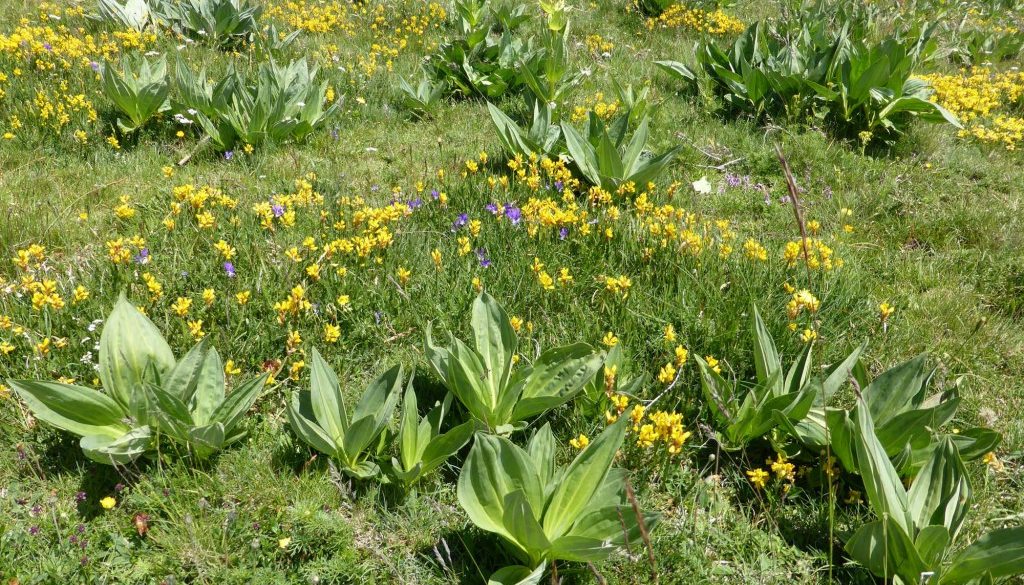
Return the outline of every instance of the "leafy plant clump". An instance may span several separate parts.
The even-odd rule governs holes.
[[[179,62],[176,68],[177,85],[181,94],[176,104],[177,115],[187,119],[194,119],[218,148],[228,150],[239,142],[252,145],[289,140],[302,140],[326,122],[339,109],[339,100],[327,105],[328,85],[326,81],[316,83],[318,68],[308,66],[304,58],[281,66],[272,60],[260,64],[255,80],[249,80],[232,66],[225,77],[215,83],[208,81],[204,70],[195,75],[189,67]]]
[[[98,462],[115,465],[128,463],[155,447],[158,434],[162,433],[185,446],[197,457],[204,458],[243,437],[245,433],[237,427],[245,414],[262,392],[267,375],[243,383],[226,395],[224,376],[219,356],[202,341],[178,362],[169,346],[154,324],[122,295],[108,318],[100,339],[99,376],[105,392],[65,383],[25,380],[7,380],[39,420],[82,437],[80,444],[85,455]]]
[[[526,420],[567,402],[581,391],[602,366],[604,354],[583,343],[544,350],[532,364],[520,364],[513,370],[514,359],[518,348],[517,336],[504,309],[488,293],[481,293],[473,302],[472,325],[475,347],[471,348],[452,334],[448,347],[436,345],[428,327],[425,348],[427,357],[438,376],[472,416],[493,432],[506,434],[525,427]]]
[[[459,476],[458,500],[472,522],[479,528],[500,535],[523,564],[503,568],[491,576],[489,582],[505,584],[539,583],[547,564],[557,560],[592,562],[603,560],[628,542],[640,543],[642,531],[652,529],[660,517],[656,514],[635,512],[626,496],[626,472],[611,466],[627,430],[628,416],[624,416],[607,428],[566,467],[555,465],[555,441],[548,425],[535,432],[524,450],[505,438],[479,433]]]
[[[707,78],[730,112],[747,114],[759,120],[768,117],[791,119],[811,118],[819,120],[841,136],[858,139],[865,143],[877,138],[888,140],[905,132],[913,119],[961,126],[955,116],[929,99],[932,91],[927,82],[913,76],[914,69],[935,46],[929,42],[930,28],[917,37],[905,39],[891,37],[877,43],[853,36],[847,27],[833,33],[822,24],[805,24],[797,30],[789,31],[763,21],[752,25],[724,51],[710,41],[700,44],[697,50],[698,71]],[[672,76],[692,82],[698,80],[698,73],[676,61],[658,61],[658,65]]]

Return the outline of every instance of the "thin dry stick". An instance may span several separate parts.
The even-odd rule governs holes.
[[[552,560],[552,572],[551,581],[552,585],[559,585],[560,581],[558,576],[557,563],[555,560]]]
[[[593,563],[588,561],[587,565],[590,570],[594,575],[599,585],[607,585],[607,581],[599,571]]]
[[[648,559],[651,567],[653,583],[657,584],[659,580],[654,554],[649,535],[646,525],[630,481],[627,479],[625,484],[627,497],[630,502],[637,519],[639,529],[643,540],[646,546],[648,554]]]
[[[798,192],[796,183],[787,160],[784,156],[780,147],[776,142],[775,147],[776,153],[785,174],[788,189],[797,224],[801,234],[803,256],[805,261],[805,267],[810,271],[809,264],[808,239],[802,214]]]

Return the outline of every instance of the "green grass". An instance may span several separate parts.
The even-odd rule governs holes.
[[[673,353],[660,336],[670,322],[690,353],[720,357],[729,372],[750,379],[749,308],[756,301],[785,355],[792,356],[804,345],[786,326],[784,283],[812,290],[823,302],[815,321],[822,365],[831,363],[867,339],[866,360],[875,373],[927,350],[938,367],[937,388],[959,383],[965,401],[955,425],[988,424],[1003,433],[1001,474],[970,464],[978,499],[960,543],[987,529],[1020,523],[1024,502],[1019,460],[1024,444],[1024,428],[1017,415],[1024,407],[1024,267],[1020,156],[959,140],[952,128],[918,126],[891,149],[865,153],[806,124],[762,125],[728,118],[709,95],[683,92],[651,63],[656,59],[689,60],[694,34],[647,29],[619,4],[591,3],[573,10],[573,62],[590,71],[574,103],[600,91],[614,97],[612,81],[649,86],[658,108],[652,121],[652,151],[685,145],[652,201],[677,205],[705,220],[728,219],[737,235],[731,259],[719,260],[716,246],[697,256],[656,249],[624,201],[614,226],[614,240],[574,233],[563,243],[549,227],[533,238],[482,209],[487,202],[524,202],[534,194],[521,185],[495,196],[485,177],[507,173],[483,102],[447,99],[434,116],[416,122],[402,109],[395,76],[416,79],[424,51],[416,46],[367,79],[351,70],[349,61],[369,50],[373,34],[303,34],[286,56],[315,59],[343,101],[342,113],[303,144],[264,145],[228,161],[190,134],[178,140],[171,120],[160,120],[114,150],[102,142],[116,114],[88,68],[35,74],[24,61],[0,52],[2,131],[17,114],[25,127],[0,145],[0,310],[29,331],[29,339],[0,330],[18,349],[0,359],[0,378],[69,376],[91,385],[91,366],[78,361],[99,336],[86,325],[105,316],[122,288],[146,308],[178,353],[195,343],[169,306],[178,295],[194,298],[193,311],[224,356],[252,375],[269,359],[293,364],[312,343],[323,350],[350,396],[395,361],[417,367],[424,392],[440,394],[422,353],[426,323],[466,337],[474,276],[513,313],[534,325],[528,346],[550,347],[581,340],[597,345],[607,330],[621,338],[632,373],[655,375]],[[71,436],[34,423],[13,395],[0,402],[0,577],[28,582],[326,583],[476,583],[511,560],[497,538],[472,527],[456,501],[454,483],[464,451],[407,495],[390,486],[341,480],[288,430],[283,413],[288,394],[308,381],[289,381],[285,370],[245,423],[250,437],[203,464],[168,453],[119,471],[88,462]],[[782,583],[871,582],[867,572],[845,564],[841,536],[870,516],[865,506],[831,504],[823,488],[806,478],[786,499],[752,490],[743,472],[772,454],[762,446],[736,456],[716,452],[693,361],[661,407],[678,410],[694,434],[681,458],[626,448],[624,460],[642,503],[665,513],[651,540],[661,583]],[[349,270],[342,278],[327,265],[319,283],[306,278],[282,253],[311,235],[321,244],[339,236],[312,210],[300,210],[294,229],[261,230],[250,209],[313,171],[328,211],[343,197],[364,197],[369,205],[385,206],[398,186],[404,203],[422,181],[424,206],[394,225],[395,243],[364,261],[344,254],[333,261]],[[806,217],[817,220],[845,266],[828,273],[788,269],[779,257],[784,243],[799,237],[774,149],[780,143],[802,189]],[[92,100],[99,114],[86,147],[34,124],[31,102],[38,87],[54,87],[63,79]],[[217,229],[199,231],[183,212],[173,233],[162,228],[175,185],[211,185],[238,199],[238,228],[219,210]],[[68,306],[60,311],[35,312],[17,284],[23,273],[7,259],[34,242],[46,246],[48,257],[39,277],[56,279]],[[568,438],[603,428],[603,408],[577,402],[547,415],[569,458]],[[650,583],[652,569],[640,542],[597,568],[609,583]],[[483,270],[473,253],[459,257],[451,223],[463,211],[484,224],[472,247],[485,248],[493,266]],[[111,264],[104,241],[143,234],[154,260],[145,266]],[[320,311],[278,325],[272,306],[303,280]],[[554,277],[562,266],[571,269],[574,284],[545,293],[529,268],[536,255]],[[211,244],[222,237],[238,248],[237,279],[227,279]],[[18,15],[37,13],[28,2],[1,0],[0,35],[15,29]],[[778,3],[741,2],[727,11],[746,21],[779,14]],[[627,300],[604,292],[599,276],[623,274],[634,281]],[[229,56],[190,46],[184,58],[222,71]],[[588,54],[583,38],[595,32],[616,45],[609,60]],[[67,338],[68,346],[38,360],[31,346],[44,336]],[[751,236],[768,248],[768,263],[746,261],[741,246]],[[767,186],[768,196],[754,189],[725,187],[724,169]],[[463,162],[485,150],[492,160],[480,174],[462,178]],[[148,270],[164,284],[163,299],[150,301],[140,275]],[[586,565],[559,567],[566,583],[594,581]],[[122,194],[131,195],[136,217],[119,220],[112,211]],[[339,344],[326,346],[320,338],[325,321],[342,325]],[[80,283],[92,291],[89,300],[72,306],[69,293]],[[884,331],[877,315],[882,300],[897,308]],[[706,175],[714,187],[710,195],[695,194],[689,184]],[[815,453],[796,461],[815,475],[823,461]],[[428,44],[458,32],[452,24],[426,35]],[[199,295],[207,287],[217,291],[214,306],[203,309]],[[321,56],[325,42],[339,45],[339,63]],[[285,346],[290,329],[305,340],[295,354]],[[852,209],[853,234],[842,233],[842,208]],[[447,208],[430,199],[432,187],[448,193]],[[161,36],[153,49],[170,53],[176,41]],[[162,170],[190,154],[192,158],[166,179]],[[99,500],[111,494],[119,501],[114,511],[100,509]],[[348,311],[331,305],[339,293],[352,296]],[[251,289],[251,303],[239,308],[232,295]],[[140,537],[133,519],[148,514],[148,533]],[[445,269],[436,271],[429,254],[440,248]],[[412,272],[408,285],[397,285],[399,266]],[[643,396],[654,397],[663,387],[652,380]],[[671,198],[664,188],[674,180],[681,184]]]

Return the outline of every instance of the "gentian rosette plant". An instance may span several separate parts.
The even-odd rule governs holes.
[[[490,577],[489,583],[513,584],[537,583],[549,563],[557,560],[591,562],[603,560],[627,542],[641,542],[642,530],[652,530],[660,517],[654,513],[643,513],[641,519],[626,498],[626,470],[612,467],[613,460],[624,439],[630,418],[627,414],[605,429],[565,467],[556,466],[555,440],[547,424],[536,432],[524,449],[503,437],[479,432],[460,474],[457,498],[473,523],[480,528],[499,535],[510,545],[512,552],[523,564],[503,568]]]
[[[337,375],[315,347],[312,352],[310,391],[294,392],[287,413],[289,424],[302,441],[340,463],[342,471],[355,478],[364,479],[376,476],[381,470],[373,458],[380,454],[385,444],[387,425],[397,404],[403,379],[403,370],[400,365],[394,366],[371,382],[349,416]]]
[[[604,355],[587,344],[581,343],[545,350],[532,364],[521,365],[513,371],[514,358],[518,347],[517,336],[505,310],[488,293],[481,293],[474,301],[471,321],[476,349],[471,348],[452,334],[449,347],[435,345],[429,326],[427,331],[425,352],[432,366],[447,387],[474,417],[492,431],[505,434],[525,427],[525,420],[543,413],[572,399],[602,367]]]
[[[183,444],[197,457],[205,457],[245,436],[237,427],[264,387],[267,375],[243,383],[227,396],[219,355],[203,341],[177,362],[168,344],[154,324],[122,295],[108,319],[101,335],[99,355],[99,376],[105,393],[76,385],[45,381],[13,380],[7,381],[39,420],[81,436],[80,444],[86,456],[101,463],[126,464],[153,448],[158,431]]]

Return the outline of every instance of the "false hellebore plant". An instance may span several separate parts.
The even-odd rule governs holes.
[[[566,468],[555,466],[555,441],[548,425],[536,432],[524,449],[499,436],[479,432],[460,474],[457,490],[458,500],[476,527],[499,535],[511,545],[513,552],[524,564],[503,568],[490,576],[489,583],[503,585],[539,583],[548,563],[557,560],[587,562],[603,560],[628,541],[640,542],[642,528],[652,529],[659,517],[654,513],[643,513],[642,523],[625,495],[626,470],[610,467],[623,441],[629,416],[622,416],[576,456]]]
[[[972,504],[970,481],[955,441],[950,437],[942,438],[930,453],[907,490],[877,434],[870,405],[861,397],[851,417],[851,433],[845,438],[852,444],[847,448],[856,452],[868,502],[878,519],[862,526],[847,539],[846,548],[851,557],[875,574],[899,584],[959,585],[969,583],[991,584],[1003,578],[1024,572],[1024,527],[1006,528],[986,533],[956,555],[952,554],[953,546],[964,519]]]
[[[430,362],[446,386],[459,400],[473,417],[495,432],[506,434],[525,426],[525,420],[571,400],[601,368],[604,355],[585,343],[544,350],[532,365],[519,366],[514,372],[512,367],[517,348],[517,336],[504,309],[488,293],[482,293],[474,300],[471,325],[474,333],[475,351],[452,335],[449,347],[435,346],[428,326],[425,351]]]
[[[398,400],[404,372],[400,365],[395,366],[370,383],[353,412],[349,417],[337,375],[314,347],[312,353],[311,384],[309,392],[294,392],[288,412],[288,419],[295,432],[304,442],[340,463],[342,472],[359,479],[371,478],[380,472],[378,465],[370,459],[384,449],[385,431]],[[371,453],[370,448],[376,440],[376,445]]]
[[[196,456],[205,457],[244,436],[235,428],[259,395],[266,381],[266,375],[244,383],[226,396],[219,355],[203,341],[177,363],[171,349],[154,324],[122,295],[108,318],[101,335],[99,355],[99,376],[105,392],[64,383],[24,380],[7,380],[39,420],[81,436],[80,446],[90,459],[107,464],[126,464],[152,448],[158,431],[187,446]]]

